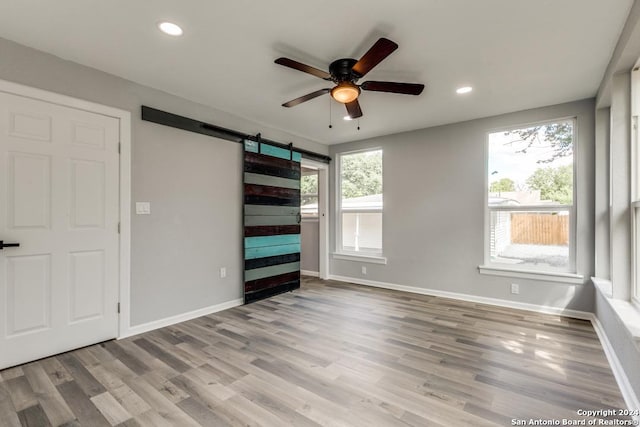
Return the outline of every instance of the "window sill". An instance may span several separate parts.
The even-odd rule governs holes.
[[[603,295],[627,330],[638,348],[640,348],[640,307],[629,301],[612,298],[612,285],[609,280],[593,277],[591,279],[597,291]]]
[[[347,253],[333,253],[332,255],[333,259],[352,261],[364,262],[369,263],[387,265],[387,258],[385,257],[374,255],[353,254]]]
[[[491,266],[482,265],[478,266],[479,274],[493,275],[498,276],[522,278],[536,280],[556,282],[572,284],[584,284],[584,277],[578,274],[558,272],[551,272],[531,270],[522,270]]]

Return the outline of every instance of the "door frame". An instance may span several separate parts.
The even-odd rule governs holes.
[[[313,168],[318,170],[318,197],[319,201],[318,206],[319,236],[319,246],[318,250],[319,258],[319,278],[326,281],[329,277],[329,253],[328,249],[329,233],[329,211],[328,207],[329,195],[329,164],[309,159],[303,157],[301,165]]]
[[[77,109],[118,119],[120,124],[119,129],[120,154],[119,159],[119,222],[120,226],[119,241],[119,291],[118,338],[124,336],[130,328],[130,272],[131,234],[131,112],[115,108],[28,86],[0,79],[0,92],[21,96],[62,106]]]

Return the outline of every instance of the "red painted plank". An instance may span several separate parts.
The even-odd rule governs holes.
[[[300,271],[294,271],[296,272],[287,273],[279,275],[255,280],[251,281],[245,282],[245,292],[252,292],[270,288],[275,287],[282,284],[300,279]]]
[[[274,166],[286,169],[298,171],[300,170],[300,163],[298,162],[278,158],[261,154],[253,153],[249,152],[245,152],[245,162],[263,165],[268,166]]]
[[[293,189],[278,187],[261,185],[251,184],[244,184],[244,192],[245,196],[263,196],[274,197],[284,199],[292,199],[300,197],[300,189]]]

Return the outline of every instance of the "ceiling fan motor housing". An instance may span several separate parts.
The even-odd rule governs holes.
[[[345,81],[354,82],[358,80],[362,76],[358,74],[353,71],[353,67],[358,61],[352,58],[343,58],[334,61],[330,64],[329,69],[332,79],[335,83],[339,83]]]

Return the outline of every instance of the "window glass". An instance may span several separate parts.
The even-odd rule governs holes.
[[[382,182],[382,150],[367,151],[340,155],[340,213],[339,243],[342,251],[382,254],[382,213],[383,205]]]
[[[574,190],[573,186],[574,168],[574,120],[567,120],[499,132],[490,133],[488,140],[488,207],[489,212],[488,249],[488,263],[528,270],[573,271],[572,237],[572,224],[574,220]]]
[[[318,171],[312,169],[302,168],[301,185],[301,214],[303,218],[318,218]]]

